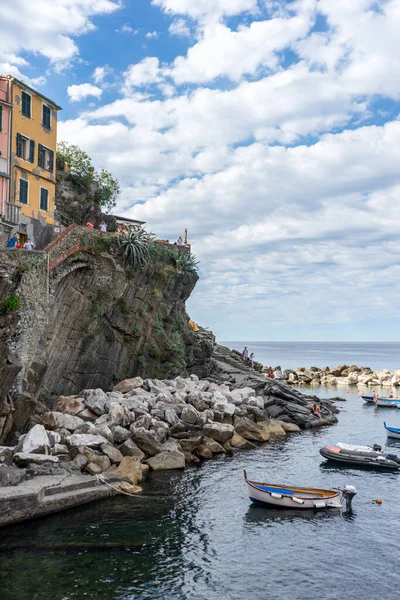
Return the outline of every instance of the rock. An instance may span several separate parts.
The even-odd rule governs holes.
[[[180,421],[180,420],[175,410],[174,410],[170,408],[165,408],[164,413],[164,417],[166,422],[171,426],[173,426],[181,422]]]
[[[0,487],[15,486],[22,482],[26,480],[26,473],[25,469],[18,468],[11,466],[0,464]]]
[[[256,441],[263,442],[268,441],[270,435],[268,428],[268,423],[264,422],[256,423],[245,417],[240,417],[235,420],[235,430],[239,435],[248,440],[252,441]]]
[[[138,388],[142,387],[144,382],[143,381],[141,377],[134,377],[136,378],[126,379],[122,381],[115,386],[114,386],[113,390],[121,393],[124,394],[128,393],[137,388]]]
[[[75,417],[79,413],[85,410],[85,405],[82,399],[63,396],[59,396],[56,406],[56,410],[60,412],[68,414]]]
[[[246,413],[254,418],[254,421],[257,422],[265,421],[265,415],[264,411],[257,406],[252,405],[248,405],[246,408]]]
[[[86,471],[90,474],[94,476],[95,475],[101,474],[103,471],[100,465],[99,465],[95,463],[90,463],[86,465],[85,470]]]
[[[132,494],[140,493],[143,489],[141,487],[137,485],[133,485],[127,482],[124,481],[119,483],[119,488],[122,492]]]
[[[110,428],[113,434],[115,444],[120,444],[127,440],[130,436],[130,432],[126,428],[119,426],[111,425]]]
[[[257,447],[249,441],[245,439],[236,432],[235,432],[233,436],[229,441],[230,445],[234,448],[243,449],[254,449]]]
[[[170,435],[173,435],[185,432],[187,430],[182,422],[180,422],[170,427],[169,432]]]
[[[189,452],[184,451],[183,453],[185,458],[185,462],[186,464],[188,463],[192,464],[196,466],[200,466],[201,464],[201,462],[199,458],[193,454],[192,454]]]
[[[108,456],[105,455],[98,451],[91,448],[85,447],[78,447],[76,450],[86,458],[89,464],[95,464],[100,467],[102,473],[106,471],[111,467],[111,462]]]
[[[89,422],[85,422],[77,428],[74,432],[76,434],[84,434],[91,433],[95,426],[93,423]],[[70,435],[70,434],[71,433],[67,434]]]
[[[289,423],[282,421],[277,421],[281,426],[284,430],[285,432],[289,433],[296,432],[300,431],[300,427],[297,425],[293,423]]]
[[[92,435],[96,435],[101,436],[106,439],[106,440],[112,444],[114,443],[114,439],[113,434],[111,430],[106,424],[102,424],[102,425],[95,426],[94,428],[90,430],[90,434]]]
[[[109,406],[108,420],[111,424],[119,426],[128,427],[130,424],[130,419],[126,412],[125,408],[116,402],[112,402]]]
[[[73,432],[76,428],[83,424],[83,420],[81,418],[74,416],[55,411],[50,411],[42,414],[40,418],[40,422],[45,428],[49,430],[66,429]]]
[[[211,450],[206,446],[207,445],[201,444],[196,451],[198,456],[206,460],[212,459],[212,454]]]
[[[0,447],[0,467],[3,463],[3,465],[13,466],[12,455],[13,457],[13,452],[15,451],[15,447],[1,446]]]
[[[192,424],[196,424],[198,423],[200,419],[200,415],[198,411],[192,406],[188,405],[183,408],[181,416],[181,421],[184,423]]]
[[[88,408],[85,408],[84,410],[79,413],[79,416],[82,420],[91,422],[96,420],[97,416],[95,413]]]
[[[133,426],[137,428],[143,428],[147,430],[149,430],[151,427],[153,423],[153,419],[152,418],[149,414],[145,414],[139,419],[133,423]]]
[[[354,385],[358,383],[358,380],[359,376],[357,372],[350,372],[348,375],[348,379],[349,385]]]
[[[144,457],[145,459],[145,455],[140,448],[130,439],[128,439],[122,443],[118,448],[122,455],[125,456],[130,456],[139,458],[141,461]]]
[[[181,439],[179,443],[181,447],[184,452],[193,453],[200,444],[202,440],[202,436],[198,435],[194,435],[186,439]]]
[[[26,453],[49,454],[51,450],[50,441],[47,433],[44,427],[38,424],[33,427],[24,437],[21,444],[18,444],[17,448],[19,452]]]
[[[59,462],[59,458],[55,456],[40,454],[18,452],[18,453],[14,454],[13,459],[16,465],[21,467],[25,467],[31,463],[35,464],[39,464],[39,465],[47,463],[51,463],[55,464]]]
[[[225,450],[223,446],[213,439],[206,436],[205,436],[203,440],[203,444],[202,445],[208,448],[212,453],[213,454],[225,454]],[[224,442],[227,443],[229,442]]]
[[[143,452],[148,456],[154,456],[162,451],[162,446],[156,437],[155,434],[142,428],[136,428],[133,424],[130,428],[132,439]]]
[[[234,428],[232,425],[216,423],[210,423],[203,426],[203,431],[206,436],[211,438],[222,444],[230,440],[234,432]]]
[[[69,463],[68,467],[69,466],[70,470],[82,471],[88,463],[87,459],[84,455],[80,454],[79,454]]]
[[[66,444],[68,448],[72,448],[82,446],[86,446],[90,448],[99,448],[109,440],[100,435],[86,434],[73,434],[66,439]]]
[[[68,452],[68,448],[66,445],[62,444],[55,444],[52,450],[53,455],[60,455],[67,454]]]
[[[165,423],[161,421],[157,421],[152,424],[151,431],[153,431],[155,436],[162,445],[165,441],[167,437],[167,433],[169,428],[167,423]]]
[[[169,440],[163,443],[162,446],[162,450],[163,452],[167,451],[170,452],[175,451],[182,452],[182,449],[179,441],[175,439],[169,439]]]
[[[123,456],[120,450],[116,448],[111,444],[110,443],[106,443],[101,446],[101,451],[109,458],[111,463],[114,464],[118,464],[122,461]]]
[[[136,484],[142,480],[142,472],[140,460],[139,458],[130,456],[124,456],[122,460],[117,469],[118,475],[124,480],[133,485]]]
[[[88,408],[94,413],[99,416],[105,414],[107,410],[108,399],[104,391],[100,389],[93,390],[86,390],[80,393],[84,396],[84,401],[87,408]]]
[[[162,452],[147,460],[146,462],[150,467],[154,471],[164,470],[181,469],[185,468],[185,457],[183,453],[176,451],[170,452]]]
[[[61,440],[61,436],[59,432],[53,431],[49,431],[47,432],[46,432],[49,439],[50,445],[53,448],[56,444],[60,444]]]
[[[222,414],[233,416],[235,412],[236,406],[232,403],[230,403],[226,401],[217,401],[213,406],[213,411],[218,411],[224,413]]]
[[[284,437],[286,436],[286,432],[282,425],[280,421],[272,419],[265,423],[267,423],[269,433],[274,436]]]

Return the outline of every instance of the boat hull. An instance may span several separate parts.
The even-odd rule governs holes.
[[[297,497],[293,491],[293,495],[287,495],[275,492],[269,492],[259,488],[264,484],[257,484],[246,479],[247,490],[250,499],[253,503],[274,508],[293,510],[318,510],[330,508],[342,508],[342,494],[340,491],[329,497],[324,497],[322,494],[313,498],[300,497],[300,493]],[[264,487],[268,487],[265,483]]]
[[[377,452],[366,452],[336,451],[327,447],[320,448],[320,454],[326,459],[346,465],[376,468],[382,470],[396,470],[400,469],[400,464],[393,460],[389,459]]]
[[[396,408],[394,407],[400,408],[400,401],[392,398],[388,398],[380,397],[376,398],[376,396],[362,395],[361,394],[361,398],[368,404],[374,404],[375,406],[391,408]]]
[[[386,431],[387,437],[395,439],[400,439],[400,428],[395,428],[387,426],[385,422],[384,425]]]

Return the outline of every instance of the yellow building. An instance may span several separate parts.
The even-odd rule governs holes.
[[[11,163],[11,201],[21,207],[20,222],[20,233],[22,237],[30,237],[36,243],[39,237],[49,237],[43,234],[43,229],[47,229],[54,224],[54,216],[56,176],[57,113],[61,108],[51,100],[31,88],[26,84],[13,77],[9,77],[12,83],[12,106]]]

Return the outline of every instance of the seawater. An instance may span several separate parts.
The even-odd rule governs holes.
[[[241,352],[246,345],[249,352],[253,352],[257,361],[269,366],[295,369],[297,367],[335,367],[342,364],[362,366],[367,366],[375,370],[386,368],[390,370],[400,369],[400,343],[395,343],[327,342],[254,342],[250,341],[242,342],[222,342],[222,344]]]
[[[399,599],[400,573],[398,566],[400,521],[400,473],[387,473],[328,465],[318,453],[322,445],[339,441],[362,444],[379,443],[394,453],[400,453],[400,445],[387,443],[382,421],[400,427],[400,410],[366,406],[356,394],[343,392],[347,402],[337,403],[341,411],[338,425],[292,435],[265,445],[254,451],[239,451],[233,456],[207,462],[200,468],[189,468],[182,472],[152,473],[143,485],[143,494],[133,497],[117,497],[0,530],[0,600],[170,600],[240,600],[250,597],[254,600],[336,600],[341,597],[356,600]],[[274,511],[250,505],[243,478],[243,468],[250,478],[272,483],[326,487],[356,485],[353,515],[325,512],[310,513]],[[312,392],[324,397],[337,395],[337,391],[313,387]],[[384,500],[382,506],[373,502],[377,498]]]

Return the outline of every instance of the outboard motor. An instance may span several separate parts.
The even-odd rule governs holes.
[[[387,454],[385,455],[388,460],[391,460],[400,464],[400,457],[398,455],[392,454]]]
[[[381,452],[382,451],[382,447],[378,444],[374,443],[376,444],[373,444],[373,451],[377,452]]]
[[[346,503],[346,511],[351,512],[352,508],[352,500],[354,496],[355,496],[357,492],[355,487],[350,485],[348,485],[344,487],[342,491],[343,497],[345,499]]]

